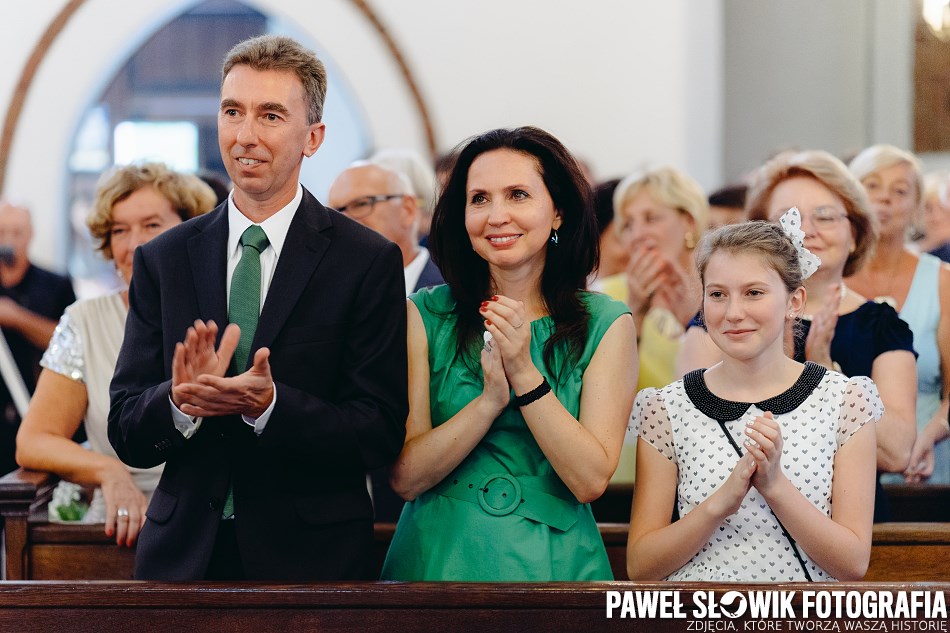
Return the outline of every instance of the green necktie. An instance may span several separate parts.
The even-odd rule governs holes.
[[[239,325],[241,332],[239,342],[233,356],[232,365],[235,374],[242,373],[246,367],[252,342],[258,322],[261,306],[261,272],[260,255],[269,243],[267,236],[259,225],[252,225],[245,230],[240,239],[243,250],[242,256],[235,269],[231,281],[228,317],[230,322]]]
[[[230,323],[235,323],[241,328],[240,339],[232,359],[232,367],[237,375],[245,370],[259,317],[261,305],[261,273],[260,254],[270,244],[267,237],[261,226],[253,225],[245,230],[240,239],[243,250],[241,258],[234,271],[231,283],[228,316]],[[229,519],[234,515],[233,492],[233,485],[229,485],[228,494],[222,510],[222,518]]]

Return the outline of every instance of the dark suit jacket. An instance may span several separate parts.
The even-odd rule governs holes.
[[[369,578],[373,564],[373,511],[365,486],[365,472],[392,463],[402,448],[408,411],[405,296],[400,250],[377,234],[322,206],[307,190],[291,224],[261,314],[251,351],[268,346],[278,401],[260,437],[238,416],[206,418],[188,441],[173,425],[169,399],[173,348],[196,318],[227,324],[226,281],[227,205],[172,229],[136,250],[125,337],[112,384],[108,435],[120,458],[128,465],[144,467],[165,463],[164,473],[152,498],[138,543],[135,578],[169,580],[201,579],[206,571],[229,484],[233,480],[236,535],[248,579],[316,580]]]
[[[439,268],[435,265],[430,256],[427,260],[413,291],[444,284],[445,282]]]

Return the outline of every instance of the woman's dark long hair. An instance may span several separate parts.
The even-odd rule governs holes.
[[[453,295],[457,320],[457,351],[464,358],[471,358],[482,340],[483,322],[479,309],[481,303],[493,294],[488,263],[474,251],[465,226],[466,192],[469,169],[476,158],[486,152],[507,149],[535,158],[540,166],[540,175],[563,222],[557,231],[559,243],[548,242],[541,282],[541,296],[556,328],[544,346],[543,357],[549,374],[555,376],[557,368],[553,367],[553,350],[559,345],[566,344],[569,362],[576,362],[585,344],[590,316],[579,295],[597,264],[599,244],[596,220],[592,209],[590,188],[573,156],[555,137],[537,127],[520,127],[513,129],[496,129],[470,139],[458,149],[456,163],[435,208],[429,242],[433,260],[437,264]]]

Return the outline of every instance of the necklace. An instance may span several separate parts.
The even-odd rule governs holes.
[[[840,281],[839,284],[839,297],[842,302],[847,295],[848,289],[844,281]],[[804,320],[813,321],[813,314],[802,314],[800,319]]]

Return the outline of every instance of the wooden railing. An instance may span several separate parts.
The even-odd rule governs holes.
[[[100,525],[71,525],[51,523],[46,520],[46,506],[54,480],[50,475],[20,470],[0,478],[0,513],[4,520],[5,551],[6,559],[5,578],[9,580],[131,580],[135,552],[119,546],[105,536]],[[950,582],[950,523],[890,523],[875,525],[870,567],[865,581],[905,581]],[[626,579],[626,545],[628,524],[621,522],[600,524],[600,529],[615,576],[619,580]],[[377,524],[375,532],[376,559],[381,566],[394,531],[393,524]],[[918,503],[932,503],[921,498]]]
[[[362,633],[401,633],[411,631],[449,631],[456,633],[546,632],[647,631],[658,633],[722,630],[825,630],[830,624],[843,631],[842,619],[811,621],[811,628],[793,628],[782,618],[751,619],[748,610],[736,619],[708,618],[696,620],[696,591],[705,605],[720,601],[726,592],[793,591],[789,604],[799,624],[803,623],[803,590],[891,593],[910,590],[947,593],[950,583],[925,585],[845,583],[761,585],[698,583],[673,585],[666,583],[549,583],[489,584],[467,583],[345,583],[299,585],[253,584],[65,583],[49,582],[0,584],[0,631],[80,633],[110,631],[145,633],[156,631],[246,632],[355,631]],[[638,618],[621,620],[619,608],[607,619],[608,591],[656,591],[677,592],[684,616],[680,619]],[[945,621],[923,620],[921,612],[915,617],[902,618],[903,628],[864,628],[860,630],[944,630]],[[852,623],[862,618],[848,618]]]
[[[866,581],[950,581],[950,523],[885,523],[874,526],[871,556],[869,569],[864,579]]]

